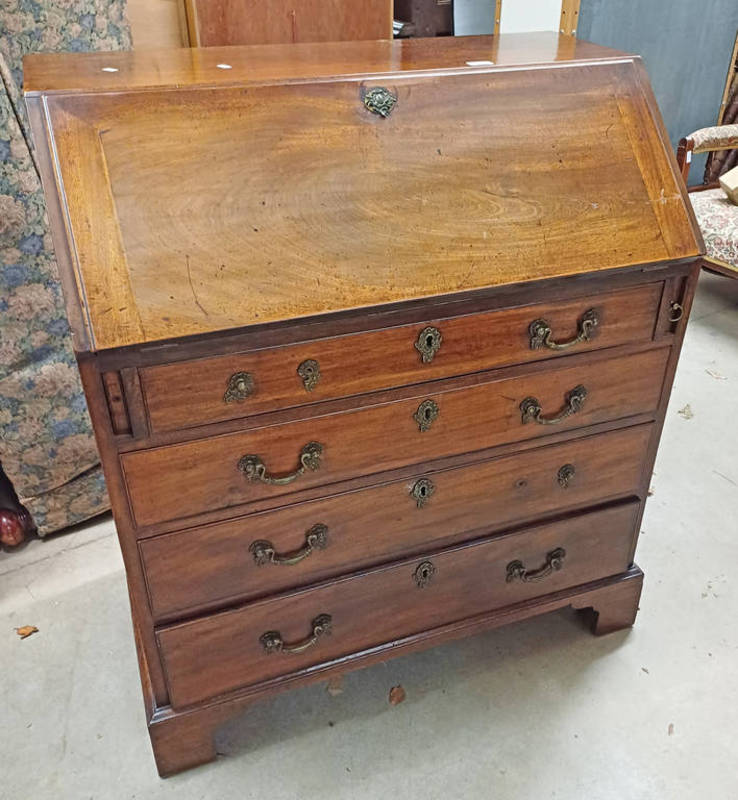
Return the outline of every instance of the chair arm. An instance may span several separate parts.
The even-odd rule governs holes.
[[[729,124],[702,128],[679,141],[677,152],[677,162],[683,177],[686,181],[689,171],[692,153],[700,153],[721,150],[738,148],[738,124]]]

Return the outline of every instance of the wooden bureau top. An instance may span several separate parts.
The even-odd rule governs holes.
[[[703,247],[645,74],[637,58],[556,34],[502,36],[33,56],[25,60],[25,86],[76,350],[102,350],[320,314],[646,263],[698,256]],[[396,102],[386,119],[364,106],[366,91],[385,87]]]
[[[27,95],[54,92],[126,91],[146,88],[212,86],[237,86],[255,83],[357,75],[392,74],[403,71],[468,69],[466,61],[493,61],[496,67],[509,67],[523,64],[594,60],[624,56],[615,50],[553,33],[534,33],[497,36],[476,36],[304,44],[214,47],[186,49],[166,49],[78,54],[35,54],[24,61],[24,90]],[[218,68],[218,64],[228,64],[231,69]],[[102,71],[107,67],[118,72]]]

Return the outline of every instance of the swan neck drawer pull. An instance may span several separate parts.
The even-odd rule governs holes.
[[[553,350],[564,350],[589,340],[594,330],[599,324],[599,317],[595,309],[589,309],[578,319],[578,332],[576,337],[564,342],[557,342],[553,340],[553,332],[548,322],[544,319],[536,319],[529,325],[530,343],[530,348],[534,350],[544,347]]]
[[[422,363],[431,363],[442,345],[442,336],[440,331],[436,327],[428,326],[420,332],[414,346],[420,354]]]
[[[311,626],[311,634],[303,640],[290,644],[284,641],[279,631],[267,631],[258,638],[260,643],[267,654],[282,653],[300,654],[316,644],[320,638],[332,634],[332,617],[327,614],[321,614],[313,619]]]
[[[514,560],[507,565],[506,572],[506,582],[509,583],[519,579],[522,582],[535,582],[544,579],[556,571],[562,569],[566,551],[562,548],[556,548],[547,554],[545,562],[543,566],[534,570],[527,570],[521,560]]]
[[[257,566],[263,566],[269,564],[284,565],[289,566],[297,564],[309,556],[315,550],[324,550],[328,544],[328,528],[324,524],[318,523],[306,531],[304,545],[296,551],[284,554],[277,553],[272,543],[267,540],[256,540],[249,547],[249,551],[252,555]]]
[[[275,485],[285,485],[294,481],[308,470],[315,471],[319,469],[323,451],[323,445],[317,442],[310,442],[302,447],[299,459],[299,466],[292,472],[283,476],[271,476],[260,456],[256,455],[245,455],[238,461],[238,468],[244,475],[248,481],[253,482],[259,481],[266,484]]]
[[[545,417],[538,399],[534,397],[527,397],[520,404],[522,424],[533,422],[543,425],[549,425],[558,424],[581,409],[587,396],[587,390],[582,384],[574,388],[567,393],[564,407],[559,413],[552,417]]]
[[[223,399],[224,403],[242,402],[253,393],[255,385],[253,377],[249,372],[236,372],[229,378]]]

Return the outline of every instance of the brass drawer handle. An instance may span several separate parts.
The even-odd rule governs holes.
[[[397,97],[384,87],[375,87],[366,91],[363,98],[364,105],[368,110],[385,118],[389,117],[397,101]]]
[[[257,481],[272,485],[285,485],[294,481],[307,470],[315,471],[319,469],[323,451],[323,445],[317,442],[310,442],[302,447],[300,455],[298,468],[291,473],[280,477],[273,476],[268,473],[265,465],[260,456],[256,455],[245,455],[238,461],[238,468],[250,482]]]
[[[418,426],[421,433],[429,430],[432,424],[439,415],[439,406],[431,399],[427,399],[421,402],[413,416]]]
[[[535,570],[527,570],[521,560],[514,560],[507,565],[506,572],[506,582],[509,583],[517,579],[523,582],[535,582],[543,579],[562,568],[566,552],[563,548],[556,548],[547,554],[545,562],[543,566]]]
[[[440,331],[436,327],[428,326],[420,332],[414,346],[420,354],[422,363],[431,363],[442,345],[442,336]]]
[[[330,635],[332,631],[332,617],[327,614],[322,614],[313,619],[311,626],[311,634],[304,639],[293,644],[289,644],[284,641],[279,631],[267,631],[258,638],[260,643],[267,654],[282,653],[299,654],[316,644],[321,637]]]
[[[324,524],[318,523],[310,528],[305,535],[305,544],[297,550],[283,555],[278,554],[270,540],[256,540],[249,547],[249,551],[252,555],[257,566],[263,566],[269,563],[288,566],[297,564],[309,556],[315,550],[324,550],[328,544],[327,536],[328,528]]]
[[[587,390],[582,384],[574,388],[567,393],[564,408],[556,415],[552,417],[544,417],[541,406],[537,398],[533,397],[528,397],[523,400],[520,405],[520,409],[522,413],[522,423],[526,424],[532,421],[544,425],[550,425],[557,424],[581,409],[587,396]]]
[[[560,467],[557,473],[557,482],[561,488],[568,488],[575,475],[576,471],[574,465],[567,463]]]
[[[544,346],[552,350],[564,350],[590,339],[593,331],[599,324],[599,317],[595,309],[589,309],[578,319],[578,333],[576,337],[566,342],[556,342],[552,339],[553,333],[549,323],[544,319],[535,320],[529,325],[530,343],[530,348],[534,350]]]
[[[435,491],[435,487],[432,481],[426,478],[421,478],[415,482],[411,490],[410,495],[415,499],[417,508],[422,508],[430,499],[430,498]]]
[[[675,323],[681,320],[683,316],[684,312],[684,308],[680,303],[676,301],[672,301],[669,307],[670,309],[669,322]]]
[[[253,393],[255,384],[253,377],[250,373],[244,372],[237,372],[230,377],[227,384],[227,388],[223,397],[225,403],[241,402]]]
[[[297,368],[297,372],[302,381],[306,391],[311,392],[318,384],[321,376],[320,372],[319,363],[313,359],[307,359],[299,364]]]

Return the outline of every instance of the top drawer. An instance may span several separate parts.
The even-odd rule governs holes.
[[[555,356],[651,339],[663,284],[657,283],[594,296],[455,317],[243,353],[142,368],[140,374],[152,431],[159,432],[218,422],[300,405]]]

